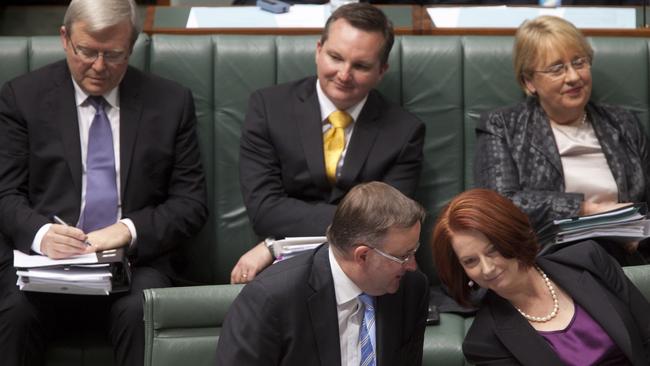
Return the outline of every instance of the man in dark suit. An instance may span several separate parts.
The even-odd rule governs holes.
[[[428,287],[426,277],[417,270],[414,255],[419,245],[419,237],[424,211],[420,205],[385,183],[372,182],[356,185],[345,197],[337,207],[332,223],[327,232],[328,242],[315,250],[278,263],[263,272],[245,287],[229,309],[221,332],[217,349],[217,365],[288,365],[355,366],[362,365],[422,365],[423,340],[428,302]]]
[[[391,23],[379,9],[363,2],[339,7],[328,20],[316,50],[317,77],[311,77],[257,91],[251,97],[249,108],[242,130],[240,154],[240,181],[246,209],[258,237],[322,236],[330,223],[337,203],[354,185],[369,181],[384,181],[409,196],[414,196],[421,168],[424,126],[417,118],[383,98],[374,88],[381,80],[388,68],[387,62],[394,38]],[[262,241],[241,258],[231,273],[232,283],[247,282],[272,262],[273,257]],[[345,125],[338,125],[335,116],[347,117]]]
[[[106,313],[98,319],[107,318],[109,336],[114,346],[117,364],[142,365],[144,357],[142,289],[171,286],[177,258],[171,259],[179,242],[197,232],[207,219],[206,190],[195,128],[196,120],[191,92],[179,85],[128,67],[128,59],[138,34],[136,6],[132,0],[73,0],[67,10],[60,33],[66,59],[7,82],[0,93],[0,350],[3,365],[43,364],[48,335],[65,313],[77,324],[88,320],[89,316]],[[28,253],[32,251],[55,258],[124,247],[132,264],[132,284],[130,292],[100,298],[23,292],[17,289],[12,250]],[[51,224],[54,214],[71,225]]]

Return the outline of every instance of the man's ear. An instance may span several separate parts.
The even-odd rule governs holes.
[[[389,68],[389,64],[387,63],[380,65],[379,77],[378,82],[382,80],[386,72]]]
[[[382,77],[389,68],[389,64],[387,63],[386,63],[381,66],[381,70],[380,71],[382,75]]]
[[[368,259],[368,254],[371,249],[371,248],[365,245],[361,244],[362,245],[355,246],[353,249],[352,254],[353,260],[356,264],[361,265],[365,265]]]
[[[62,45],[65,51],[66,49],[67,51],[68,41],[68,35],[65,26],[61,26],[59,31],[60,33],[60,37]]]
[[[318,42],[317,40],[317,45],[315,53],[315,62],[318,63],[318,57],[322,49],[322,44],[320,40]]]

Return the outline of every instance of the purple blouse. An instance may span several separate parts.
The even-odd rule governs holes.
[[[574,303],[575,309],[573,318],[569,324],[565,329],[556,331],[538,331],[545,339],[564,363],[570,366],[603,365],[631,365],[627,358],[609,336],[597,322],[576,303]]]

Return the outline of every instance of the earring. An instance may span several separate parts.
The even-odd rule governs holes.
[[[474,281],[470,280],[471,281],[467,281],[469,282],[467,283],[470,288],[474,286]]]

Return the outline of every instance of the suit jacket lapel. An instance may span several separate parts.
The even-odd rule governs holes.
[[[399,337],[402,333],[402,320],[398,313],[390,312],[394,309],[401,309],[402,307],[398,302],[402,301],[401,296],[380,296],[376,298],[376,310],[375,314],[376,320],[376,335],[377,349],[375,350],[377,363],[378,366],[390,365],[391,358],[400,348]],[[392,358],[393,361],[397,358]]]
[[[379,121],[381,110],[381,102],[376,92],[372,91],[369,95],[367,100],[354,126],[354,130],[347,149],[344,164],[338,181],[330,199],[331,202],[335,202],[348,192],[353,186],[357,184],[357,177],[365,163],[381,127]],[[391,121],[394,123],[399,123],[399,121]]]
[[[509,302],[493,293],[488,292],[488,301],[493,302],[492,311],[492,316],[495,322],[495,332],[498,338],[520,363],[524,365],[538,366],[551,365],[559,365],[563,363],[548,344],[537,332],[516,310]]]
[[[140,94],[140,84],[136,73],[132,72],[129,67],[120,85],[120,167],[121,197],[124,197],[124,192],[134,154],[133,152],[137,138],[138,127],[141,121],[142,105],[142,100]]]
[[[310,317],[314,336],[316,340],[316,349],[321,365],[325,366],[334,365],[340,365],[341,361],[337,309],[334,285],[328,258],[328,245],[324,245],[319,247],[314,255],[314,260],[311,274],[308,280],[314,292],[307,300]]]
[[[322,125],[320,113],[320,108],[316,91],[316,82],[315,78],[307,78],[302,86],[303,88],[298,93],[298,99],[294,106],[294,120],[300,134],[302,146],[309,171],[314,183],[323,193],[323,199],[327,201],[331,188],[330,184],[325,174]]]
[[[617,345],[626,356],[631,360],[635,359],[628,331],[620,315],[604,294],[602,286],[585,270],[578,270],[546,260],[543,258],[538,258],[538,265],[547,273],[549,277],[568,293],[573,299],[577,303],[598,323]]]
[[[80,141],[78,117],[76,106],[75,92],[70,73],[65,62],[61,62],[59,66],[63,69],[58,73],[59,77],[53,81],[54,85],[46,96],[44,102],[49,115],[46,119],[57,122],[60,131],[65,160],[66,160],[70,170],[71,177],[77,191],[81,192],[82,163],[81,158]]]
[[[601,116],[590,104],[587,107],[594,131],[601,145],[602,151],[606,158],[609,167],[616,182],[621,202],[627,202],[630,200],[625,167],[626,162],[622,159],[628,155],[624,152],[620,152],[623,147],[620,143],[620,132],[613,126],[608,123],[606,119]]]
[[[530,137],[524,140],[530,141],[532,146],[541,152],[558,172],[563,177],[563,170],[560,157],[555,138],[553,133],[547,116],[536,100],[532,100],[528,103],[535,103],[530,114],[525,122],[528,124],[527,134],[528,133]],[[564,181],[562,178],[561,186],[564,190]]]

